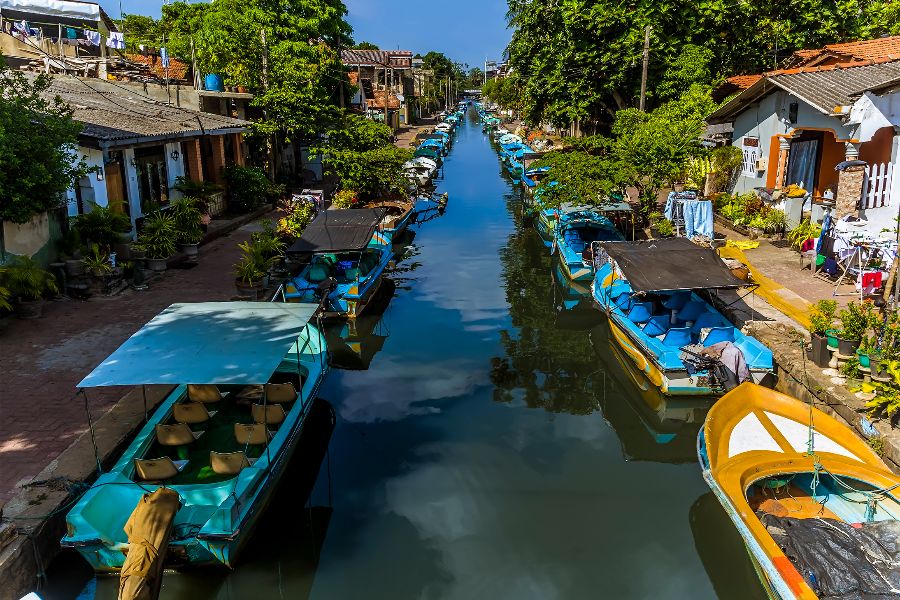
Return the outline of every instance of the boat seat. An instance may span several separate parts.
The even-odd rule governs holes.
[[[360,273],[359,269],[355,267],[345,269],[344,273],[345,277],[348,281],[355,281],[359,277]]]
[[[688,302],[691,298],[691,292],[687,291],[678,291],[673,293],[663,300],[662,304],[666,309],[678,311],[682,309]]]
[[[664,345],[667,346],[680,348],[691,343],[691,333],[689,328],[670,328],[660,342]]]
[[[276,425],[281,423],[285,420],[286,414],[283,408],[280,404],[254,404],[252,407],[252,414],[253,418],[256,423],[263,423],[267,425]]]
[[[216,411],[208,411],[204,404],[197,402],[186,402],[173,404],[173,416],[178,423],[193,424],[205,423],[216,414]]]
[[[653,337],[659,336],[665,334],[670,328],[668,315],[656,315],[651,317],[649,321],[643,326],[643,332],[647,335]]]
[[[201,436],[205,432],[195,432],[191,430],[188,424],[184,423],[170,424],[172,425],[162,424],[157,424],[155,428],[156,439],[159,444],[163,446],[184,446],[192,443]]]
[[[292,383],[288,382],[284,383],[271,383],[265,385],[265,392],[267,403],[276,404],[291,403],[297,399],[298,394]]]
[[[309,269],[306,276],[307,280],[313,283],[318,283],[324,281],[329,276],[329,272],[326,266],[319,264],[314,264]]]
[[[138,479],[144,481],[160,481],[170,479],[178,475],[188,464],[188,460],[182,460],[174,461],[168,457],[162,457],[154,459],[134,459],[135,472]]]
[[[697,320],[705,310],[705,303],[698,301],[690,301],[683,308],[675,312],[675,315],[678,320],[684,322],[693,322]]]
[[[268,430],[264,424],[260,423],[246,424],[234,423],[234,433],[236,442],[242,446],[250,446],[263,445],[272,438],[272,432]]]
[[[694,322],[691,328],[692,334],[699,336],[702,330],[706,328],[711,328],[720,327],[722,324],[722,320],[717,314],[709,312],[703,312]]]
[[[637,324],[645,323],[651,319],[653,310],[653,302],[639,302],[633,304],[627,313],[627,317],[633,322]]]
[[[210,465],[214,473],[221,475],[236,475],[245,468],[250,467],[253,463],[253,459],[250,459],[241,451],[226,453],[221,453],[210,450]]]
[[[221,401],[228,395],[221,393],[217,386],[208,384],[189,384],[187,387],[187,396],[190,401],[202,403],[216,403]]]
[[[724,341],[735,342],[735,331],[734,327],[712,327],[702,341],[703,345],[707,347]]]
[[[616,307],[617,307],[627,313],[630,309],[634,302],[631,292],[623,291],[617,293],[613,291],[611,296]]]

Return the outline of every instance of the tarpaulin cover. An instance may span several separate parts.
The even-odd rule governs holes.
[[[100,9],[99,4],[79,1],[55,0],[0,0],[0,14],[11,11],[49,16],[79,19],[96,22],[100,20]]]
[[[321,213],[304,231],[300,238],[287,250],[292,253],[331,252],[361,250],[368,245],[378,224],[383,220],[386,210],[379,208],[374,209],[358,209],[328,210]]]
[[[747,284],[731,273],[713,249],[698,246],[684,238],[669,238],[656,240],[633,242],[605,242],[600,245],[617,264],[634,291],[640,292],[703,289],[739,288]]]
[[[171,305],[134,334],[77,385],[82,388],[92,387],[164,384],[265,384],[303,332],[318,307],[314,304],[261,302],[210,302]]]
[[[129,549],[120,573],[119,600],[152,600],[158,599],[168,542],[173,528],[175,515],[180,507],[180,498],[178,493],[171,489],[162,487],[151,493],[144,494],[124,526],[124,530],[128,537]]]
[[[789,517],[780,517],[760,511],[759,516],[769,533],[820,598],[853,600],[866,599],[896,598],[900,583],[900,523],[892,520],[864,523],[856,527],[835,519],[817,518],[800,519]]]

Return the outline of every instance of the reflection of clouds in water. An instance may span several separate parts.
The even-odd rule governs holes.
[[[378,369],[358,372],[342,380],[344,398],[340,407],[341,416],[350,422],[371,422],[383,420],[398,420],[408,416],[440,412],[439,406],[421,405],[425,401],[460,397],[472,393],[477,387],[488,384],[488,374],[468,360],[451,360],[435,363],[422,364],[387,356],[379,358]]]
[[[425,273],[418,279],[416,291],[420,298],[441,308],[459,312],[463,323],[482,321],[493,322],[508,319],[508,307],[501,279],[501,269],[496,257],[505,242],[507,232],[505,228],[487,227],[485,233],[490,234],[486,240],[455,238],[436,240],[423,247],[423,262],[428,260],[429,264],[440,264],[440,268],[431,273]],[[431,259],[424,258],[427,253]]]
[[[437,443],[420,448],[417,453],[432,460],[385,483],[386,509],[408,520],[417,529],[421,540],[440,555],[440,565],[449,578],[429,585],[419,597],[460,599],[483,598],[547,599],[585,597],[584,590],[606,590],[598,596],[677,599],[703,596],[703,572],[695,569],[696,558],[680,546],[689,542],[689,527],[679,532],[671,548],[655,538],[659,527],[673,527],[672,517],[665,509],[647,513],[648,502],[634,502],[628,495],[655,487],[636,481],[631,465],[601,465],[603,438],[613,435],[599,416],[556,415],[551,419],[528,419],[505,431],[501,427],[495,442]],[[644,475],[662,485],[671,484],[668,477],[651,477],[649,472]],[[669,498],[678,505],[680,492],[674,491]],[[649,565],[654,577],[643,577]],[[575,438],[586,444],[561,442]]]

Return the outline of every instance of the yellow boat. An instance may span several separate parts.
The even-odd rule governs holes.
[[[740,534],[769,597],[781,600],[793,599],[879,597],[896,597],[900,592],[891,581],[900,582],[900,556],[890,554],[885,548],[897,548],[890,540],[900,534],[900,505],[894,492],[900,482],[867,444],[834,418],[791,397],[751,383],[744,383],[722,397],[710,411],[698,436],[698,454],[705,479]]]

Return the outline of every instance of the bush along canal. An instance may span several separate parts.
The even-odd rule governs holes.
[[[416,233],[385,289],[393,296],[355,323],[331,326],[326,333],[337,362],[318,393],[329,403],[317,402],[286,475],[234,571],[197,570],[165,574],[160,598],[506,598],[761,598],[763,593],[738,535],[701,478],[696,459],[696,438],[709,404],[690,399],[666,399],[637,375],[612,344],[602,314],[561,285],[552,258],[535,230],[521,221],[521,190],[508,177],[473,109],[469,111],[445,160],[439,190],[451,198],[444,216],[410,228]],[[77,553],[65,550],[49,567],[45,598],[116,598],[118,579],[96,578]]]

